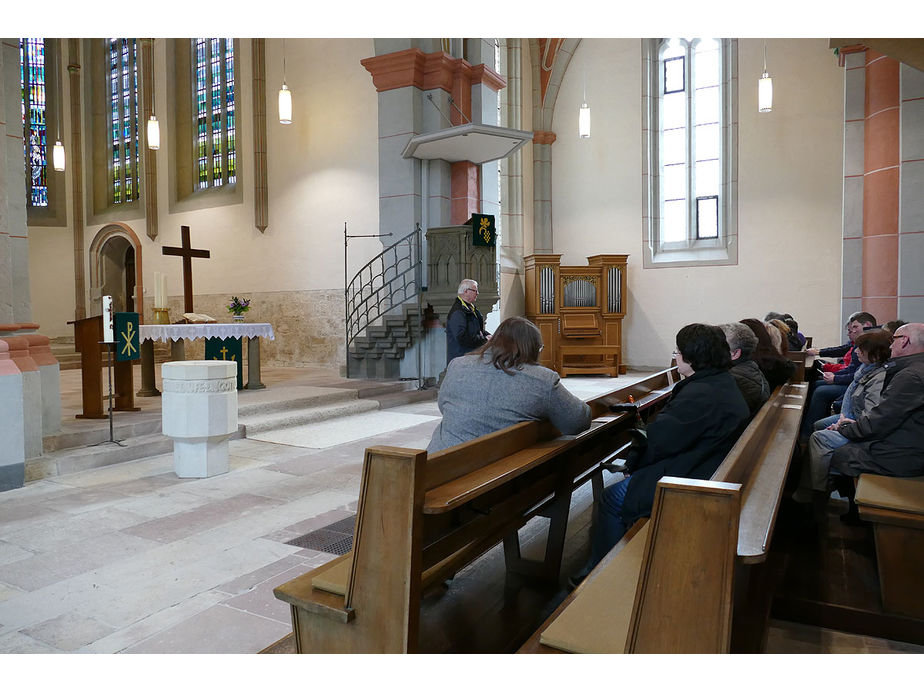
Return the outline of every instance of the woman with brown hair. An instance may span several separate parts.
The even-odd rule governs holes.
[[[431,453],[465,442],[523,421],[548,419],[562,434],[576,434],[590,427],[591,408],[562,386],[557,373],[538,364],[539,353],[543,347],[539,329],[524,317],[511,317],[501,323],[487,343],[473,352],[450,361],[438,396],[438,405],[443,417],[433,434],[427,450]]]

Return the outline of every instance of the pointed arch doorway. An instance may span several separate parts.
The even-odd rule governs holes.
[[[143,312],[142,250],[139,238],[127,224],[115,223],[103,227],[94,238],[90,246],[90,269],[91,303],[88,315],[97,315],[101,313],[101,296],[112,295],[114,312]]]

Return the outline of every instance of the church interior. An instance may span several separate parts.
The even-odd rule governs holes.
[[[686,323],[722,324],[775,311],[791,313],[816,347],[843,343],[846,317],[862,309],[885,321],[924,322],[924,40],[807,38],[650,39],[646,38],[97,38],[1,39],[0,340],[40,334],[56,403],[27,404],[17,413],[0,367],[1,447],[20,448],[0,460],[0,653],[267,653],[296,651],[291,608],[273,589],[346,553],[359,506],[364,451],[372,445],[424,449],[440,417],[436,397],[445,362],[445,318],[461,278],[476,278],[489,331],[507,317],[546,314],[537,266],[587,279],[601,262],[615,324],[613,372],[562,377],[568,390],[588,400],[670,367],[676,331]],[[87,418],[76,324],[102,315],[107,295],[115,313],[137,313],[141,329],[167,328],[193,312],[232,324],[231,297],[250,300],[243,327],[251,347],[238,391],[227,473],[191,480],[176,476],[172,443],[160,430],[167,392],[162,363],[207,358],[204,339],[159,340],[127,368],[129,403],[109,417]],[[423,606],[455,620],[464,644],[435,645],[443,652],[516,652],[523,642],[500,627],[493,641],[478,627],[510,611],[527,612],[527,635],[546,619],[565,594],[561,585],[505,603],[504,547],[495,545],[452,579]],[[772,614],[761,652],[776,654],[924,653],[924,639],[793,619],[791,609]],[[588,483],[571,496],[564,565],[574,569],[585,557],[594,496]],[[838,557],[857,561],[838,573],[861,580],[876,569],[870,529],[837,528]],[[488,247],[471,247],[472,215],[489,215],[497,236]],[[537,516],[519,532],[525,553],[539,551],[546,520]],[[544,341],[565,343],[582,326],[548,322]],[[38,448],[22,450],[36,409],[56,430],[31,431]],[[496,592],[484,613],[472,607],[466,592]],[[777,542],[797,555],[801,539],[778,529]],[[759,92],[760,77],[772,77],[772,105]],[[66,150],[63,171],[54,166],[53,142]],[[103,356],[102,397],[113,381]],[[679,150],[679,169],[665,158]]]

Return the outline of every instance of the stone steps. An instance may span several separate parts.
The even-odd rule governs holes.
[[[26,462],[26,482],[32,481],[42,478],[77,472],[173,452],[173,440],[158,432],[121,439],[115,433],[112,438],[121,444],[109,443],[108,429],[102,442],[78,448],[63,449],[43,454],[41,458],[35,458]],[[244,438],[244,427],[240,424],[237,431],[231,435],[231,439]]]
[[[231,439],[241,438],[263,432],[311,423],[436,398],[436,390],[415,390],[413,381],[378,381],[346,380],[333,377],[322,386],[281,384],[257,391],[239,390],[238,407],[238,429]],[[111,437],[123,445],[110,443],[109,419],[79,420],[64,416],[61,432],[43,438],[44,455],[26,461],[26,481],[30,481],[170,453],[173,449],[173,440],[161,433],[161,412],[159,407],[136,412],[114,412]]]
[[[61,337],[51,339],[50,346],[52,354],[59,363],[60,370],[79,370],[81,366],[81,357],[80,353],[76,352],[73,338]],[[155,364],[163,363],[170,360],[170,347],[167,343],[161,342],[154,342],[154,356]]]

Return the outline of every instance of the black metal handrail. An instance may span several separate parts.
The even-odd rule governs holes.
[[[412,232],[385,249],[359,270],[345,288],[345,316],[347,377],[349,377],[349,352],[351,344],[368,326],[394,308],[410,301],[419,301],[422,273],[421,234],[419,225]]]

